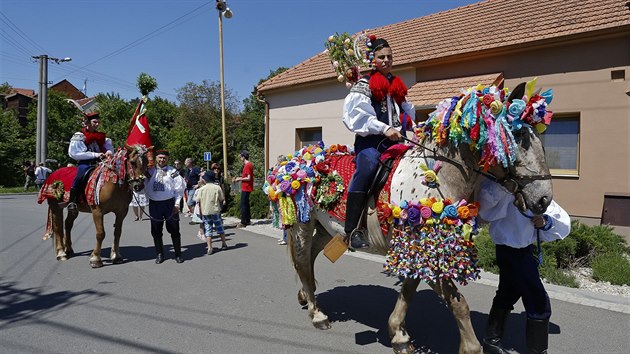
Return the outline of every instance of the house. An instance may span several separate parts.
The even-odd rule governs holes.
[[[480,83],[490,85],[499,74],[505,78],[505,87],[512,88],[519,83],[537,77],[537,87],[554,89],[554,100],[549,108],[555,112],[552,124],[543,136],[547,158],[553,177],[554,197],[574,217],[593,224],[603,222],[621,226],[621,230],[630,230],[630,85],[627,78],[630,67],[630,3],[626,0],[552,0],[524,3],[518,0],[488,0],[366,31],[388,40],[394,53],[393,73],[401,77],[409,88],[408,100],[415,104],[418,118],[425,117],[440,100],[458,93],[460,89]],[[273,164],[277,155],[293,151],[306,144],[322,139],[328,144],[335,143],[353,144],[353,135],[348,132],[341,120],[343,99],[349,90],[338,82],[326,53],[321,52],[259,85],[257,91],[267,101],[267,164]],[[343,28],[331,28],[329,32],[343,31]]]
[[[29,106],[34,101],[36,101],[38,95],[33,89],[13,88],[8,94],[4,95],[4,104],[2,109],[13,109],[17,111],[19,121],[22,126],[27,125],[27,117]],[[94,97],[88,98],[77,88],[68,81],[65,79],[49,87],[49,90],[56,91],[62,93],[73,100],[77,100],[84,110],[87,113],[91,112],[95,103]]]

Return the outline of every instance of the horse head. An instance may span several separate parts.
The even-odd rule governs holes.
[[[127,181],[134,191],[139,192],[144,188],[145,173],[148,166],[148,160],[147,153],[154,147],[145,147],[144,145],[136,144],[131,146],[125,143],[125,147],[128,153],[127,163],[128,177]]]

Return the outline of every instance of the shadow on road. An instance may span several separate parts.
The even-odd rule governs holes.
[[[372,331],[363,331],[355,334],[356,345],[365,345],[378,342],[387,347],[392,347],[387,328],[387,323],[398,297],[398,291],[381,286],[369,285],[357,285],[345,287],[337,287],[317,295],[317,300],[320,308],[328,315],[332,325],[336,322],[354,321],[376,329]],[[429,353],[458,353],[459,334],[454,317],[443,301],[430,289],[418,291],[407,312],[406,323],[406,328],[418,352]],[[511,313],[507,323],[504,344],[506,348],[520,353],[527,352],[525,344],[525,331],[526,313]],[[471,321],[477,337],[481,342],[484,332],[488,314],[476,311],[470,311]],[[559,333],[560,329],[556,324],[550,324],[550,333]],[[488,311],[492,300],[488,299]]]

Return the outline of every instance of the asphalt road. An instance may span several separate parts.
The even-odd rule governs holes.
[[[105,259],[104,268],[90,269],[88,259],[95,242],[93,223],[89,214],[82,214],[75,222],[73,244],[77,256],[65,262],[56,262],[51,240],[42,241],[47,206],[35,204],[35,195],[0,195],[0,353],[340,353],[392,353],[385,324],[397,297],[397,279],[385,276],[378,258],[345,255],[334,265],[322,256],[317,260],[318,302],[331,320],[333,329],[321,332],[312,326],[306,310],[298,305],[296,296],[299,285],[289,262],[286,247],[277,245],[276,238],[282,235],[264,224],[241,230],[232,227],[227,230],[230,249],[206,257],[205,246],[195,236],[197,226],[181,223],[185,263],[177,264],[171,257],[161,265],[155,265],[148,221],[134,222],[131,210],[124,224],[121,248],[125,264],[113,265]],[[626,298],[603,296],[585,291],[550,286],[553,314],[550,329],[550,353],[627,353],[630,346],[630,301]],[[458,334],[452,315],[426,285],[421,285],[407,316],[407,328],[420,352],[453,353],[457,352]],[[470,305],[472,322],[478,337],[482,337],[497,278],[484,273],[481,280],[462,289]],[[505,344],[515,352],[525,352],[524,331],[525,314],[520,303],[509,318]],[[113,216],[108,214],[103,256],[108,257],[113,235]],[[170,238],[165,235],[165,244],[170,245]]]

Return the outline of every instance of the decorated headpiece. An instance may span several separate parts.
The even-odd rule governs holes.
[[[383,39],[377,39],[375,35],[367,35],[364,30],[353,39],[348,33],[336,34],[330,36],[325,44],[327,53],[334,69],[337,74],[337,78],[339,82],[346,82],[346,86],[349,87],[360,79],[360,67],[372,68],[372,63],[374,59],[374,53],[373,46],[377,50],[384,47],[389,47],[389,44]]]

